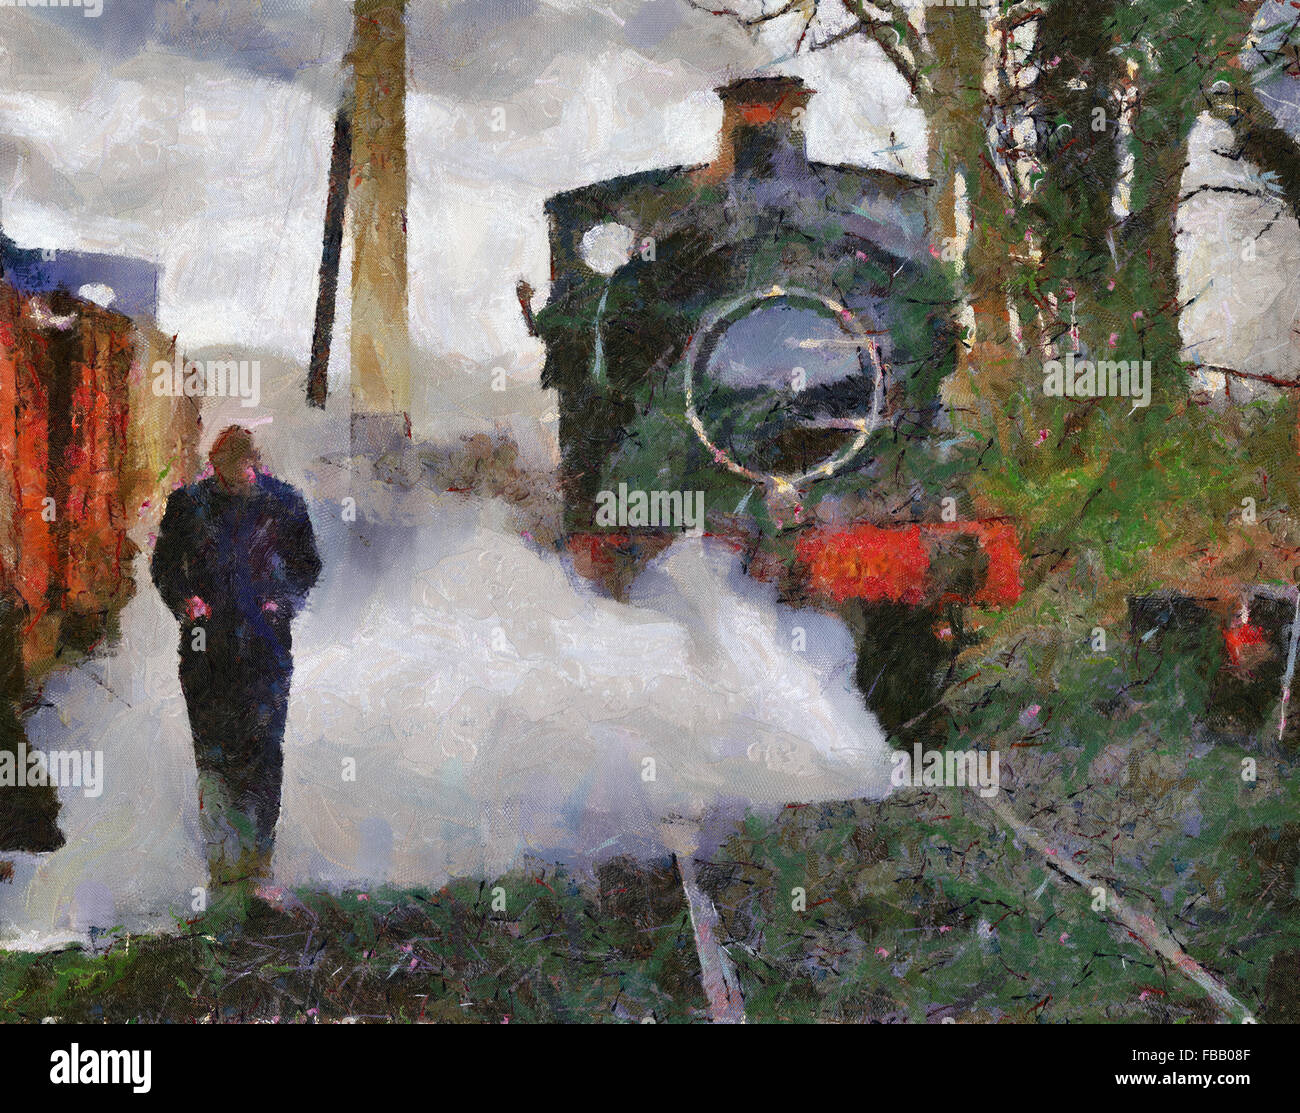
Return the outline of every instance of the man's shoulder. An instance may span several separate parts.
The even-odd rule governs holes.
[[[193,509],[205,500],[205,491],[206,485],[209,481],[204,480],[178,487],[171,492],[167,499],[166,507],[167,511],[175,513],[183,512]]]
[[[263,474],[258,477],[257,485],[260,492],[265,496],[286,507],[301,508],[305,510],[305,500],[301,492],[293,484],[268,474]]]
[[[218,481],[215,476],[208,476],[176,489],[167,498],[166,514],[173,516],[207,518],[215,512],[215,503],[221,493]]]

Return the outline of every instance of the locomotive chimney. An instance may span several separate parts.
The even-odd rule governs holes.
[[[815,90],[806,87],[801,78],[790,76],[742,78],[714,90],[723,102],[724,111],[718,156],[710,166],[708,177],[715,180],[730,176],[756,177],[793,176],[802,172],[807,162],[804,131],[804,111]]]

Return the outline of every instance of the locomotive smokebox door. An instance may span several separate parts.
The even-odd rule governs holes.
[[[642,172],[556,195],[547,202],[554,278],[550,299],[536,323],[548,350],[543,385],[558,391],[566,524],[569,533],[626,538],[693,528],[675,509],[689,495],[701,492],[709,530],[743,529],[768,538],[801,524],[822,500],[850,498],[911,509],[918,496],[896,458],[927,451],[941,383],[955,359],[951,290],[927,243],[927,182],[884,171],[809,162],[805,144],[805,118],[813,92],[793,76],[742,79],[720,89],[724,120],[716,159],[706,165]]]

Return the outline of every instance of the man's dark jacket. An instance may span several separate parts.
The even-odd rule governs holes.
[[[292,485],[262,474],[248,494],[230,493],[213,477],[175,491],[169,498],[153,554],[152,576],[164,601],[181,622],[180,677],[187,701],[199,765],[221,768],[249,767],[249,776],[257,775],[255,765],[277,755],[284,727],[292,665],[290,623],[319,575],[321,564],[305,502]],[[208,614],[191,615],[191,599],[200,598]],[[194,650],[196,626],[204,628],[201,651]]]
[[[163,599],[171,611],[184,620],[190,598],[197,596],[211,609],[211,623],[218,627],[239,622],[251,635],[262,631],[262,616],[277,615],[286,623],[297,611],[319,575],[321,564],[305,502],[292,485],[262,474],[251,492],[245,495],[228,493],[214,476],[172,493],[168,501],[153,556],[152,575]]]

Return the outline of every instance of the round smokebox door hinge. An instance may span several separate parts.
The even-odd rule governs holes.
[[[875,336],[852,311],[837,301],[814,292],[776,285],[764,292],[749,292],[707,313],[693,334],[684,359],[685,414],[690,426],[718,465],[763,487],[768,497],[783,502],[797,498],[798,490],[818,480],[831,477],[858,454],[884,419],[886,371]],[[800,427],[808,430],[829,429],[843,430],[849,440],[813,466],[799,472],[781,473],[748,466],[716,443],[701,417],[696,404],[696,384],[709,375],[709,364],[725,333],[748,317],[782,303],[781,308],[812,307],[820,316],[835,321],[842,336],[836,339],[790,338],[785,342],[801,349],[833,345],[866,354],[872,380],[869,403],[864,412],[843,416],[821,416],[800,422]]]

